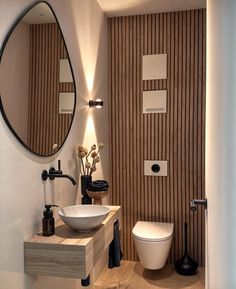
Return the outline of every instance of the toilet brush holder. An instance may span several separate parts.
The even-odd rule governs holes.
[[[185,248],[183,257],[176,261],[175,264],[175,269],[179,274],[189,276],[194,275],[196,272],[198,267],[198,263],[191,258],[188,253],[187,243],[188,231],[188,226],[186,222],[184,225],[184,230]]]

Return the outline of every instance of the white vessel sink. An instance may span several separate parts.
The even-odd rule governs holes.
[[[58,213],[63,222],[73,229],[81,231],[86,231],[91,230],[97,227],[102,224],[102,223],[105,219],[110,211],[111,210],[107,207],[100,205],[77,205],[73,206],[65,207],[59,210]]]

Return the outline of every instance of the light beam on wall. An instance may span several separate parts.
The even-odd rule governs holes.
[[[91,113],[89,113],[87,120],[84,136],[83,142],[83,146],[89,148],[94,144],[96,144],[97,146],[98,142],[97,137],[95,129],[94,121]],[[97,172],[96,170],[93,174],[93,179],[100,178],[104,177],[103,176],[103,171],[101,165],[101,163],[98,163],[97,168]]]
[[[74,13],[76,13],[75,19],[79,19],[77,22],[77,39],[79,47],[83,69],[84,74],[88,91],[88,94],[94,93],[94,81],[96,72],[96,68],[98,55],[101,38],[103,21],[104,20],[102,12],[98,4],[97,3],[97,8],[92,1],[81,1],[74,5]]]
[[[94,122],[91,114],[89,114],[87,120],[87,121],[84,137],[84,142],[83,140],[84,145],[89,145],[89,146],[91,145],[91,141],[93,142],[97,142],[97,138],[96,136]]]

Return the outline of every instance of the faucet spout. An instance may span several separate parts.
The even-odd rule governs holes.
[[[72,183],[74,185],[76,185],[76,181],[75,180],[72,176],[65,174],[64,175],[60,169],[59,170],[55,170],[55,168],[51,167],[47,173],[47,170],[43,170],[41,176],[42,180],[45,181],[49,178],[50,180],[54,180],[56,178],[65,178],[69,179]]]
[[[76,185],[76,181],[75,180],[72,176],[64,174],[60,174],[54,173],[56,174],[53,174],[53,179],[56,178],[65,178],[69,179],[72,183],[74,185]],[[52,175],[50,175],[49,174],[49,179],[50,177],[51,176],[52,178]]]

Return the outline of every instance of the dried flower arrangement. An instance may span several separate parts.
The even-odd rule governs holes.
[[[96,165],[100,160],[99,154],[100,150],[104,147],[103,143],[99,143],[97,153],[96,150],[96,146],[95,144],[91,146],[90,151],[85,147],[81,145],[78,146],[78,157],[80,158],[81,166],[81,175],[92,175],[92,173],[96,171]],[[89,161],[89,155],[92,159],[92,163],[90,162]],[[84,160],[85,157],[85,162]]]

